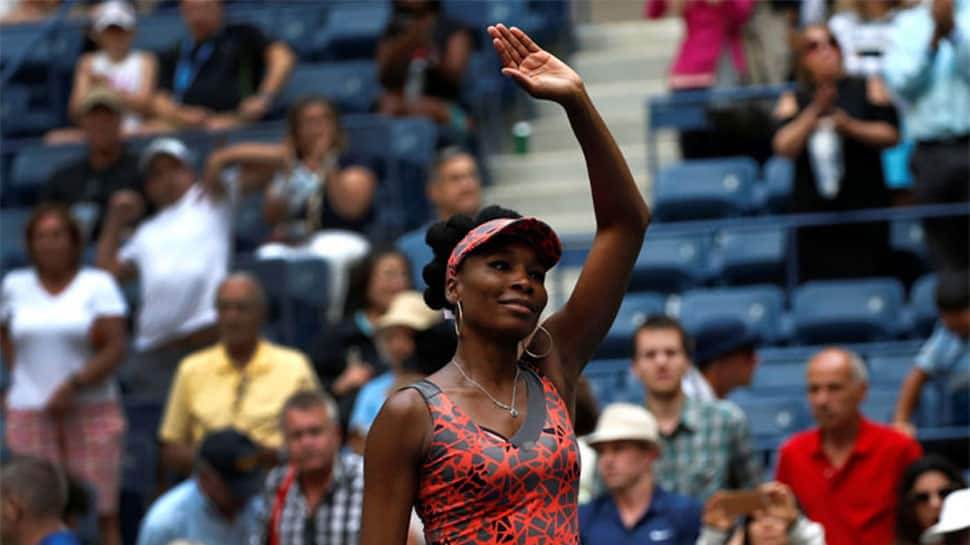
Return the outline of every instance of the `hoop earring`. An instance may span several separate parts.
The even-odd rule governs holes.
[[[461,304],[459,300],[455,305],[456,310],[454,322],[454,328],[456,335],[456,337],[460,337],[460,323],[463,319]]]
[[[523,350],[523,352],[534,359],[539,360],[549,355],[552,351],[554,347],[554,342],[553,338],[550,333],[544,326],[540,324],[536,329],[536,334],[540,331],[545,333],[549,341],[549,345],[547,349],[544,353],[540,354],[536,354],[530,351],[527,345]],[[533,339],[536,337],[533,335]]]

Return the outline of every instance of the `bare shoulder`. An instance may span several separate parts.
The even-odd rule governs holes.
[[[890,105],[892,102],[890,93],[881,79],[877,77],[869,77],[867,81],[866,91],[868,100],[875,105],[884,106]]]
[[[793,92],[789,91],[785,91],[779,98],[773,113],[774,118],[779,120],[789,118],[798,113],[798,106],[796,98]]]
[[[368,443],[372,439],[380,441],[385,435],[409,446],[419,448],[426,444],[430,437],[431,419],[427,403],[422,395],[417,389],[409,387],[399,390],[388,397],[381,409],[368,435]]]

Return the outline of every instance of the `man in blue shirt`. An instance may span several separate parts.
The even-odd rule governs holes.
[[[0,509],[0,543],[14,545],[79,545],[79,541],[64,525],[61,516],[67,502],[68,487],[66,478],[56,466],[48,461],[30,457],[19,457],[4,466],[0,476],[3,486],[2,505]]]
[[[597,466],[606,492],[579,508],[580,538],[583,545],[643,545],[657,543],[672,545],[695,545],[701,525],[702,505],[694,499],[665,491],[654,483],[653,463],[660,455],[658,427],[652,415],[642,406],[625,403],[614,403],[605,408],[594,431],[587,439],[588,444],[597,451]]]
[[[261,512],[261,504],[256,496],[263,486],[263,466],[265,454],[259,446],[242,433],[231,429],[214,431],[204,438],[200,447],[194,475],[162,496],[154,503],[145,517],[137,541],[137,545],[168,545],[174,541],[183,540],[199,545],[245,544],[256,531]]]
[[[931,379],[943,382],[946,394],[955,410],[954,421],[946,424],[957,425],[967,425],[968,393],[970,389],[970,313],[970,276],[967,271],[940,272],[937,279],[936,300],[940,315],[940,323],[917,355],[915,365],[902,385],[898,399],[893,423],[897,429],[912,436],[916,433],[910,419],[920,397],[923,386]]]
[[[970,201],[970,164],[967,160],[967,151],[970,144],[970,0],[927,0],[897,16],[894,22],[892,45],[885,55],[884,78],[890,89],[907,106],[905,120],[908,133],[915,143],[911,164],[915,181],[913,190],[916,201],[923,204]],[[964,270],[970,258],[966,237],[970,225],[967,216],[952,218],[938,218],[924,221],[927,244],[936,269]]]

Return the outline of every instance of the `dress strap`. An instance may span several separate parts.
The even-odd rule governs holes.
[[[418,391],[422,396],[426,402],[431,403],[432,399],[441,393],[441,391],[439,387],[433,383],[425,379],[419,381],[401,388],[401,390],[412,388]]]

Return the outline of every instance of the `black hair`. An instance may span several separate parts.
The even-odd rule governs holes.
[[[344,318],[350,318],[355,312],[366,308],[368,304],[368,287],[376,265],[378,261],[387,256],[392,255],[400,258],[406,266],[405,267],[409,285],[413,285],[409,261],[406,255],[394,246],[387,245],[374,248],[365,256],[351,267],[349,275],[349,283],[343,313]]]
[[[896,537],[902,543],[918,544],[922,533],[926,528],[921,528],[915,514],[914,505],[910,495],[917,480],[924,474],[935,471],[944,474],[951,484],[958,488],[965,488],[967,485],[959,469],[946,459],[938,455],[932,454],[917,460],[907,467],[901,478],[898,493],[896,520]]]
[[[637,327],[632,336],[631,343],[633,357],[636,358],[637,348],[637,340],[641,331],[672,330],[678,331],[681,341],[681,345],[686,357],[692,358],[693,350],[693,345],[692,340],[680,322],[676,319],[670,316],[663,314],[654,314],[647,317],[642,324]]]
[[[436,310],[444,308],[454,311],[454,306],[445,298],[445,280],[448,260],[454,248],[472,229],[489,221],[497,219],[522,217],[518,212],[493,205],[482,209],[474,218],[461,214],[457,214],[444,221],[437,222],[428,229],[425,239],[426,243],[431,247],[434,255],[433,259],[423,268],[422,275],[427,287],[424,291],[424,300],[429,307]]]
[[[970,277],[967,270],[962,271],[942,271],[938,273],[935,297],[937,306],[940,312],[946,312],[961,311],[970,308]]]

